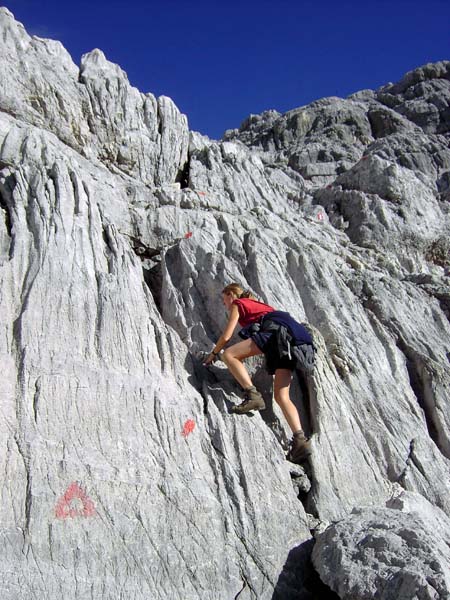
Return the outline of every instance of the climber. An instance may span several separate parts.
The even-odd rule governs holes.
[[[235,378],[244,390],[244,401],[233,408],[233,413],[242,414],[254,410],[265,410],[265,403],[261,395],[252,383],[251,379],[242,361],[246,358],[261,354],[265,355],[267,371],[274,376],[274,396],[282,411],[293,433],[287,458],[292,462],[300,463],[311,454],[310,441],[304,433],[298,412],[289,395],[293,372],[298,362],[303,370],[312,370],[314,362],[314,349],[312,337],[308,330],[285,312],[277,311],[272,307],[259,301],[248,291],[244,292],[236,282],[224,287],[222,294],[223,302],[229,314],[228,322],[222,334],[211,352],[204,361],[205,366],[213,363],[231,338],[238,323],[244,328],[238,334],[245,340],[229,347],[221,354],[221,358]]]

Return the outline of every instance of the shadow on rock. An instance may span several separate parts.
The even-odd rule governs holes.
[[[339,600],[339,596],[336,594],[322,582],[317,572],[314,568],[311,559],[311,554],[315,542],[313,538],[291,549],[280,574],[271,600]]]
[[[214,391],[220,392],[220,400],[225,404],[226,412],[230,414],[235,414],[232,409],[243,401],[243,392],[239,385],[225,366],[223,362],[219,361],[208,366],[204,365],[204,361],[207,355],[206,351],[197,353],[189,353],[184,365],[186,370],[189,374],[188,380],[192,386],[200,392],[205,401],[205,413],[207,409],[207,403],[205,391],[205,385],[209,391],[208,395],[210,399],[216,401],[216,395]],[[256,374],[254,377],[254,382],[262,394],[267,408],[260,412],[265,422],[271,427],[278,422],[273,410],[272,389],[272,377],[267,375],[262,369],[256,369]],[[254,417],[257,412],[250,412],[239,415],[243,417]]]

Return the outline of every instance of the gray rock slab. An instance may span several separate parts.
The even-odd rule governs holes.
[[[378,91],[376,99],[389,106],[419,126],[427,133],[433,133],[448,134],[450,126],[450,112],[449,108],[450,90],[450,61],[442,61],[435,63],[430,63],[407,73],[400,82],[385,86]]]
[[[417,494],[411,494],[391,501],[388,508],[354,510],[345,520],[332,525],[317,538],[313,553],[313,562],[321,577],[343,600],[356,598],[363,599],[379,598],[383,600],[426,598],[440,600],[450,596],[450,554],[449,550],[450,524],[448,517]]]
[[[397,247],[403,244],[409,254],[414,249],[425,254],[425,247],[434,240],[438,239],[449,226],[449,216],[447,206],[438,198],[436,183],[423,175],[402,167],[395,163],[383,159],[376,155],[369,154],[350,169],[335,180],[332,186],[318,190],[315,195],[315,202],[325,207],[332,223],[337,225],[342,218],[345,223],[345,231],[352,241],[359,245],[375,248],[391,244]],[[388,229],[390,236],[385,236]],[[397,253],[401,254],[401,246]]]

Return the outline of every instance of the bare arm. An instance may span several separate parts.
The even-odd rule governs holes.
[[[222,350],[229,341],[233,334],[239,319],[239,313],[237,305],[232,305],[228,322],[222,334],[213,349],[211,353],[205,361],[205,364],[210,364],[214,360],[216,355]]]

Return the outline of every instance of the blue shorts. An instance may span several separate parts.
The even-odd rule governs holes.
[[[292,371],[295,370],[296,364],[296,360],[293,358],[290,359],[286,357],[280,358],[276,345],[277,342],[275,332],[257,332],[250,336],[260,350],[265,354],[265,368],[269,374],[273,375],[277,369],[287,369]]]

